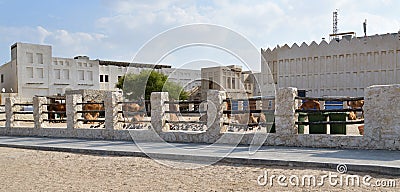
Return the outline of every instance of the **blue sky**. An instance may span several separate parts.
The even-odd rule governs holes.
[[[279,45],[305,42],[309,44],[313,41],[320,42],[323,37],[328,38],[328,34],[332,32],[332,13],[335,9],[339,9],[339,32],[355,31],[358,36],[362,36],[362,22],[367,19],[369,35],[397,32],[400,28],[400,16],[398,12],[400,1],[390,0],[367,0],[363,1],[349,0],[340,0],[308,1],[304,0],[258,1],[247,1],[243,0],[233,1],[218,0],[214,1],[174,0],[169,1],[157,0],[144,1],[108,0],[40,0],[36,1],[26,0],[0,0],[0,63],[7,63],[10,59],[10,46],[16,42],[23,42],[53,45],[53,56],[62,57],[72,57],[78,55],[87,55],[93,59],[131,61],[140,48],[149,40],[156,35],[171,28],[194,23],[208,23],[224,26],[243,35],[251,41],[257,49],[272,47]],[[178,65],[177,54],[174,58],[164,62],[174,65]],[[190,53],[206,52],[199,50]],[[192,54],[185,53],[187,58]]]

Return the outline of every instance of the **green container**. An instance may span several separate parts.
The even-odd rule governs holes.
[[[329,117],[329,121],[346,121],[346,117],[348,116],[348,113],[344,112],[331,112],[327,114]],[[331,124],[330,127],[330,134],[346,134],[346,124]]]
[[[309,125],[309,134],[327,134],[327,125],[325,124],[321,124],[317,125]],[[308,121],[311,122],[317,122],[326,121],[326,116],[324,113],[320,112],[311,112],[313,113],[308,113]]]
[[[301,112],[299,112],[298,115],[298,122],[305,122],[305,121],[307,118],[307,113]],[[305,125],[298,125],[298,134],[304,134],[304,129]]]
[[[267,123],[273,123],[273,125],[266,125],[267,132],[270,133],[274,133],[276,132],[275,127],[275,115],[270,113],[264,113],[266,120]]]

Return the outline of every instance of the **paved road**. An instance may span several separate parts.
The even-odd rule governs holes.
[[[207,164],[218,161],[223,162],[258,165],[258,164],[300,167],[312,167],[336,169],[337,164],[346,164],[349,172],[353,171],[372,172],[381,174],[400,175],[400,151],[372,150],[351,150],[312,148],[288,147],[281,147],[263,146],[254,154],[250,154],[248,146],[213,145],[186,143],[137,143],[126,141],[115,141],[59,138],[31,137],[20,137],[0,136],[0,146],[7,147],[13,147],[33,149],[95,154],[106,155],[148,156],[158,159],[165,159]]]

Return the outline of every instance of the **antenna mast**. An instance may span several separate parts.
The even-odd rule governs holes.
[[[365,19],[365,22],[363,24],[364,35],[366,38],[367,34],[367,27],[366,29],[367,25],[367,19]]]
[[[338,10],[336,9],[337,10],[333,12],[333,32],[332,34],[336,35],[338,32],[338,27],[337,29],[338,23],[338,17],[337,19],[338,14]]]
[[[333,33],[329,35],[330,39],[330,41],[333,40],[340,41],[340,37],[345,38],[348,40],[349,40],[354,37],[356,37],[356,33],[354,32],[348,32],[338,33],[338,9],[336,9],[333,13]]]

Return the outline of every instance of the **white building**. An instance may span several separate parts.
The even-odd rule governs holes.
[[[393,33],[391,34],[377,35],[364,37],[342,38],[344,39],[333,40],[328,43],[324,40],[320,43],[313,42],[309,45],[303,43],[299,47],[296,43],[290,47],[286,45],[272,49],[261,50],[262,54],[265,60],[262,64],[262,73],[263,95],[267,95],[272,94],[267,90],[263,88],[275,83],[277,88],[284,87],[297,87],[298,89],[307,91],[307,96],[364,96],[364,89],[369,86],[374,85],[396,84],[400,83],[400,33]],[[264,74],[269,74],[271,69],[273,78],[268,78],[269,76]]]
[[[106,90],[117,91],[119,90],[115,86],[119,79],[123,76],[128,72],[130,73],[139,74],[141,71],[154,69],[155,70],[159,72],[163,72],[160,70],[166,68],[170,69],[172,67],[168,65],[159,65],[149,64],[135,63],[123,62],[111,61],[97,60],[99,64],[99,74],[100,90]]]
[[[118,90],[115,86],[119,78],[126,74],[129,67],[129,72],[139,73],[144,70],[154,69],[159,72],[169,75],[170,80],[178,83],[182,85],[188,85],[187,90],[200,85],[197,81],[200,77],[200,70],[178,69],[174,69],[167,65],[161,65],[121,62],[97,60],[91,60],[86,56],[79,56],[72,58],[61,58],[52,56],[52,47],[48,45],[42,45],[22,43],[15,43],[11,48],[11,61],[0,66],[0,89],[8,93],[14,92],[18,94],[18,97],[24,100],[31,100],[34,95],[41,95],[45,96],[49,95],[64,94],[66,90],[90,89],[97,90]]]
[[[130,73],[139,74],[141,71],[153,69],[158,72],[159,72],[168,76],[168,80],[177,83],[181,86],[187,91],[192,89],[197,86],[201,85],[200,79],[201,75],[199,70],[170,68],[172,67],[168,65],[141,64],[143,63],[131,63],[125,62],[107,61],[99,60],[99,66],[100,70],[99,74],[100,88],[102,90],[112,90],[116,91],[119,90],[115,86],[119,79],[128,72]]]
[[[0,66],[0,87],[9,93],[11,92],[18,93],[18,97],[25,99],[31,98],[35,95],[52,95],[64,93],[66,89],[99,89],[99,83],[97,79],[99,68],[97,61],[90,60],[86,57],[77,57],[73,59],[65,58],[53,58],[51,46],[45,45],[38,45],[22,43],[17,43],[11,46],[11,61]]]

